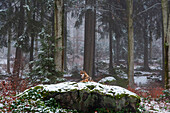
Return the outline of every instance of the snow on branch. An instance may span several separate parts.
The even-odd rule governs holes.
[[[140,15],[153,8],[157,6],[157,5],[161,5],[161,3],[157,3],[148,8],[138,13],[136,16]]]

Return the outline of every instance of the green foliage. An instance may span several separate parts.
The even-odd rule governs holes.
[[[42,32],[40,34],[41,40],[40,38],[41,48],[39,52],[38,59],[32,62],[29,62],[33,64],[33,69],[31,73],[29,74],[30,78],[32,81],[49,83],[55,83],[58,76],[59,78],[63,73],[56,70],[55,68],[54,57],[53,55],[55,50],[54,43],[54,38],[52,37],[48,34],[47,35],[43,29]]]
[[[44,93],[48,93],[49,92],[41,88],[37,88],[39,89],[30,89],[19,96],[19,98],[18,98],[14,101],[13,102],[10,107],[10,109],[11,109],[13,113],[26,112],[34,112],[45,113],[54,112],[58,111],[60,113],[75,112],[77,111],[68,110],[60,108],[60,107],[59,103],[58,105],[54,98],[50,98],[49,100],[44,100],[43,95]]]
[[[18,36],[16,39],[15,47],[19,47],[20,48],[25,52],[29,52],[30,47],[29,42],[29,37],[27,33],[22,34],[19,38]]]

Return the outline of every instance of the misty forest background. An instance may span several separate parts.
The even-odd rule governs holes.
[[[66,0],[62,1],[56,0],[0,0],[0,79],[3,80],[23,80],[27,80],[30,85],[42,83],[56,83],[63,80],[63,77],[69,81],[81,81],[79,70],[84,70],[92,77],[95,82],[106,76],[111,76],[115,77],[117,81],[114,85],[119,85],[125,87],[129,84],[131,88],[137,85],[142,85],[142,81],[149,79],[151,84],[146,86],[153,86],[153,87],[157,85],[168,88],[168,75],[166,75],[167,69],[165,64],[167,64],[165,59],[167,51],[163,52],[166,44],[164,39],[165,33],[163,27],[163,16],[162,12],[163,0],[157,0]]]

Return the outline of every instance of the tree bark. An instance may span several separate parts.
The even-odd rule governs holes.
[[[32,26],[31,29],[32,27],[31,32],[31,42],[30,55],[30,62],[34,60],[34,45],[35,33],[33,25],[30,26]],[[35,21],[35,11],[33,11],[33,15],[32,20]],[[32,67],[33,65],[32,63],[29,65],[30,71],[32,71]],[[33,0],[33,7],[35,7],[35,2],[37,1]]]
[[[149,59],[152,60],[152,31],[150,29],[150,33],[149,44],[150,48],[149,46],[150,49],[149,50]]]
[[[64,32],[63,30],[64,34],[63,32],[64,38],[64,70],[67,71],[68,70],[67,67],[67,14],[66,7],[63,9],[65,9],[64,12]],[[65,4],[66,4],[66,3],[65,2]]]
[[[163,44],[164,48],[163,54],[164,58],[164,82],[165,82],[164,84],[166,89],[169,89],[170,87],[170,48],[169,50],[170,42],[170,15],[168,3],[168,0],[162,0],[162,6],[163,22],[163,34],[164,46]]]
[[[84,51],[84,69],[92,78],[94,74],[94,68],[95,70],[94,66],[95,56],[95,34],[96,18],[96,12],[94,7],[96,3],[96,1],[94,0],[86,0],[86,5],[85,20],[85,36]]]
[[[148,59],[148,38],[147,33],[146,29],[147,31],[146,27],[147,27],[145,24],[144,29],[144,35],[143,33],[144,39],[144,70],[148,71],[149,70]],[[146,22],[146,21],[145,20],[145,22]]]
[[[132,19],[133,15],[132,17],[133,13],[133,0],[127,0],[128,12],[128,74],[129,86],[132,88],[134,88],[134,43],[133,28],[133,17]]]
[[[109,54],[110,57],[109,62],[109,72],[112,76],[113,72],[113,54],[112,49],[113,51],[113,45],[112,34],[112,30],[111,23],[112,25],[111,20],[110,18],[109,25],[109,48],[110,54],[109,52],[110,56]]]
[[[120,36],[117,32],[115,35],[116,39],[116,63],[119,64],[120,54]]]
[[[9,25],[8,34],[8,47],[7,60],[7,71],[9,75],[11,73],[10,68],[10,61],[11,47],[11,37],[12,39],[11,32],[11,24]]]
[[[20,71],[22,60],[22,49],[19,47],[17,47],[16,50],[15,58],[13,70],[13,74],[18,77],[19,77]],[[20,13],[19,17],[18,32],[18,37],[17,35],[18,38],[23,34],[24,30],[24,23],[25,25],[24,20],[24,9],[23,4],[24,6],[25,2],[24,0],[20,0],[20,11],[19,15]],[[20,42],[16,42],[20,45],[22,43]]]
[[[63,71],[64,67],[64,52],[63,47],[64,43],[63,32],[63,25],[64,9],[64,4],[63,0],[55,0],[55,4],[54,19],[54,28],[55,32],[54,30],[55,34],[55,54],[54,59],[56,67],[57,70],[59,71]]]

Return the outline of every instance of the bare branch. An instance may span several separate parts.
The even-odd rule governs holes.
[[[161,3],[157,3],[148,8],[138,13],[136,16],[140,15],[153,8],[157,6],[157,5],[161,5]]]

